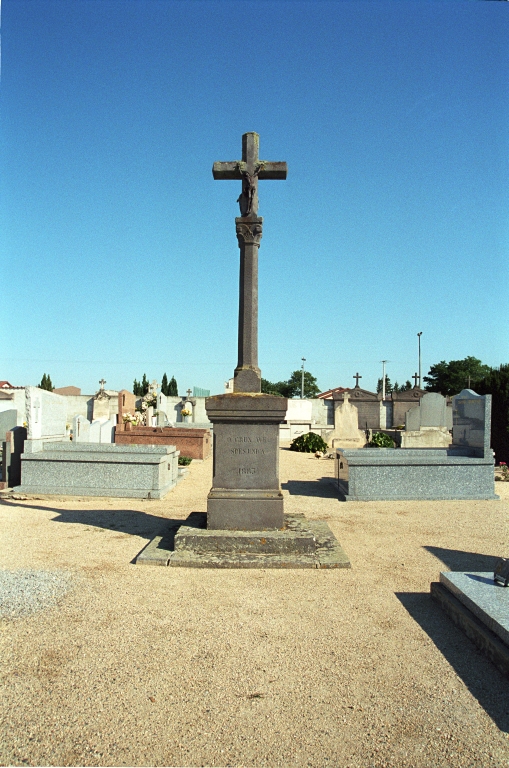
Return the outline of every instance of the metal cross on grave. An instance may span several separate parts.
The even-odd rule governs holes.
[[[258,249],[261,241],[263,219],[258,216],[258,179],[284,180],[287,176],[287,163],[259,160],[259,135],[253,131],[242,135],[242,160],[222,162],[214,162],[213,167],[213,176],[215,180],[242,180],[242,191],[238,200],[240,207],[241,216],[236,218],[236,230],[240,252],[239,320],[238,333],[238,363],[234,373],[234,392],[261,392],[261,372],[258,366]]]
[[[213,167],[213,176],[215,180],[242,180],[242,191],[238,200],[242,217],[257,216],[258,208],[258,179],[286,180],[287,174],[287,162],[265,161],[259,159],[259,134],[251,131],[242,135],[242,160],[238,161],[214,162]]]
[[[356,379],[356,385],[355,385],[358,389],[359,385],[359,379],[363,377],[357,373],[352,377]]]
[[[414,380],[414,388],[417,388],[418,384],[419,377],[417,373],[415,373],[412,377]]]

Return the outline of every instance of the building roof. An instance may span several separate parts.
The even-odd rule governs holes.
[[[338,388],[331,389],[317,395],[318,400],[319,399],[333,399],[334,393],[336,393],[340,394],[345,391],[348,391],[353,388],[349,388],[337,387]]]

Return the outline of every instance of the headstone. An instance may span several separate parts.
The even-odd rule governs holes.
[[[67,432],[66,428],[67,408],[65,397],[36,387],[29,386],[25,388],[25,411],[28,434],[29,439],[50,439],[64,438]]]
[[[359,420],[357,407],[353,405],[349,401],[349,392],[345,390],[342,394],[343,400],[335,399],[334,424],[334,431],[332,435],[332,446],[346,448],[362,448],[366,443],[365,431],[359,430],[358,425]]]
[[[2,481],[0,484],[0,488],[16,487],[21,481],[21,458],[24,448],[24,444],[27,437],[27,428],[16,426],[5,433],[5,441],[2,442]]]
[[[437,428],[439,427],[448,428],[447,409],[447,399],[438,393],[425,393],[418,405],[414,406],[407,411],[405,415],[405,429],[408,431],[416,431],[422,428]]]
[[[491,395],[482,396],[469,389],[465,389],[453,398],[453,446],[469,447],[478,451],[486,458],[493,455],[490,447],[491,427]]]
[[[100,389],[94,397],[93,410],[93,420],[102,419],[110,419],[110,397],[104,388],[106,382],[103,377],[100,381]]]
[[[134,415],[136,408],[136,403],[137,397],[132,393],[127,390],[121,390],[118,394],[118,416],[117,423],[123,423],[123,416],[128,413]]]
[[[148,426],[152,427],[153,425],[153,418],[154,410],[153,406],[148,406],[145,412],[146,418],[146,426]]]
[[[101,443],[101,424],[104,422],[98,419],[93,421],[90,425],[89,434],[89,443]]]
[[[90,429],[91,425],[89,421],[85,417],[81,416],[76,416],[73,420],[73,442],[82,443],[86,443],[90,442]]]

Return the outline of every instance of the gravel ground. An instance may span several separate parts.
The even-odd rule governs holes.
[[[169,766],[391,766],[509,766],[509,684],[429,598],[429,587],[442,570],[491,570],[494,559],[508,554],[509,483],[496,483],[501,501],[340,503],[327,477],[333,473],[333,462],[281,449],[281,476],[287,510],[327,521],[352,560],[352,570],[316,571],[175,569],[132,565],[133,559],[168,518],[182,518],[192,511],[205,511],[212,461],[191,464],[189,476],[162,501],[152,501],[50,497],[0,502],[0,590],[5,599],[1,623],[0,763],[4,765]]]

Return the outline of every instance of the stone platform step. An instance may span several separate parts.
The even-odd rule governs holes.
[[[206,513],[193,513],[184,521],[172,521],[161,535],[154,538],[137,557],[136,564],[207,568],[317,568],[322,569],[350,567],[350,561],[325,521],[307,520],[302,514],[285,515],[285,526],[283,530],[271,531],[228,531],[206,530]]]

